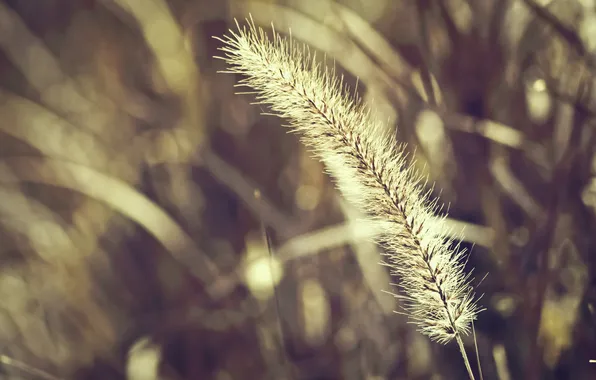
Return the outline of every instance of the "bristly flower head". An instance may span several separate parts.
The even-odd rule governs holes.
[[[297,48],[292,40],[286,40],[276,33],[269,39],[263,30],[255,27],[251,18],[248,27],[239,27],[221,40],[226,45],[220,49],[226,53],[223,59],[231,66],[228,72],[245,75],[240,84],[254,89],[259,101],[269,105],[274,112],[289,121],[289,127],[300,134],[302,142],[311,148],[326,166],[344,196],[381,227],[379,242],[385,245],[387,262],[393,273],[398,276],[405,301],[404,309],[422,332],[437,342],[446,343],[468,332],[479,311],[468,276],[464,272],[464,252],[455,247],[452,240],[446,237],[442,219],[434,217],[438,203],[429,200],[429,194],[422,189],[421,179],[407,162],[403,145],[399,145],[371,115],[369,109],[359,98],[349,95],[342,81],[336,77],[334,72],[320,66],[306,48]]]

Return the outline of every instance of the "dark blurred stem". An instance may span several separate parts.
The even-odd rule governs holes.
[[[530,331],[529,337],[531,343],[529,357],[527,363],[525,380],[540,380],[541,376],[543,359],[542,350],[539,340],[540,326],[544,301],[550,278],[549,253],[554,243],[558,217],[568,196],[567,191],[571,169],[576,155],[575,149],[579,144],[581,133],[581,128],[574,128],[567,148],[559,161],[552,164],[555,168],[548,188],[552,191],[547,209],[547,217],[542,226],[538,227],[534,240],[536,245],[532,251],[539,255],[536,259],[538,277],[538,281],[535,288],[529,287],[526,300],[531,301],[528,327]]]
[[[433,106],[437,106],[437,95],[435,94],[432,79],[432,73],[434,69],[432,66],[433,61],[429,38],[430,38],[428,31],[429,30],[426,18],[426,10],[430,6],[429,2],[425,0],[416,2],[417,6],[419,21],[420,43],[421,54],[425,68],[420,71],[423,86],[427,96],[427,102]]]
[[[589,55],[586,50],[583,43],[576,33],[565,25],[555,16],[548,10],[544,6],[540,5],[534,0],[523,0],[527,7],[529,7],[535,15],[553,28],[561,37],[565,39],[580,56],[588,59]]]
[[[548,257],[556,227],[557,213],[556,200],[548,209],[545,225],[539,228],[537,243],[542,247],[537,249],[537,275],[538,281],[535,287],[529,287],[526,297],[530,301],[529,320],[528,326],[529,328],[530,348],[529,359],[527,362],[526,375],[526,379],[531,380],[539,380],[542,369],[542,349],[539,343],[539,334],[542,311],[545,296],[549,281],[549,274]]]

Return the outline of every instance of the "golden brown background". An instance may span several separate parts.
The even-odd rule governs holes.
[[[268,107],[250,104],[255,97],[234,95],[237,77],[216,73],[226,67],[214,57],[221,43],[214,38],[251,14],[257,25],[277,30],[307,44],[345,75],[345,81],[373,106],[373,112],[404,140],[449,212],[449,222],[472,254],[466,268],[474,270],[474,284],[485,308],[475,327],[479,355],[485,379],[596,379],[596,335],[596,93],[596,3],[592,0],[285,0],[4,0],[0,5],[0,379],[289,379],[466,379],[457,346],[433,344],[400,314],[398,300],[383,291],[395,291],[377,247],[370,242],[374,233],[338,195],[323,168],[276,117],[261,115]],[[473,357],[474,343],[470,336],[465,343]]]

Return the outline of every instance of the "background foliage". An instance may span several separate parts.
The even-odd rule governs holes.
[[[432,344],[409,324],[389,292],[392,282],[370,237],[374,234],[340,198],[321,165],[281,126],[281,119],[260,115],[268,109],[250,105],[251,97],[234,95],[234,76],[215,74],[226,67],[213,57],[222,44],[213,38],[252,13],[255,22],[303,41],[345,75],[345,80],[373,105],[374,112],[408,142],[417,166],[428,175],[450,215],[449,223],[472,252],[468,264],[485,310],[475,327],[484,379],[591,379],[596,373],[596,299],[596,224],[595,95],[596,3],[591,0],[401,0],[287,1],[209,0],[3,0],[0,11],[0,377],[10,379],[458,379],[466,376],[456,345]],[[472,337],[465,342],[473,354]]]

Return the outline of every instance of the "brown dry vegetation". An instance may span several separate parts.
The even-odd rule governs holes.
[[[428,175],[438,197],[449,206],[449,223],[472,252],[467,267],[474,268],[475,286],[485,309],[475,326],[483,379],[592,379],[596,370],[596,301],[596,157],[595,94],[596,5],[590,0],[344,0],[340,2],[313,0],[59,0],[37,1],[3,0],[0,11],[0,379],[458,379],[467,377],[456,346],[434,344],[408,324],[395,299],[384,292],[393,283],[370,236],[374,233],[340,197],[322,167],[277,118],[261,115],[268,107],[248,104],[255,98],[234,95],[235,76],[217,74],[226,64],[213,58],[221,44],[211,36],[222,36],[236,19],[252,15],[257,25],[291,34],[328,60],[372,106],[375,116],[395,129],[399,140],[408,143],[418,169]],[[464,343],[474,358],[474,342],[469,336]]]

